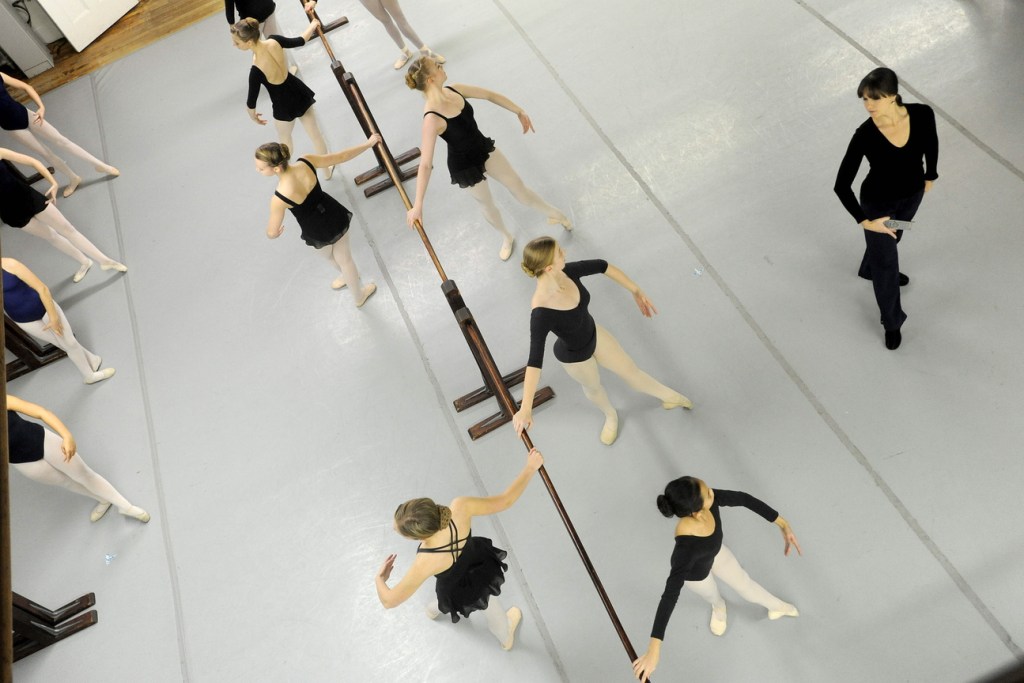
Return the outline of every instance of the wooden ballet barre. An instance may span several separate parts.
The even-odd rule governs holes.
[[[17,661],[70,636],[98,623],[97,611],[89,608],[95,606],[95,593],[88,593],[55,610],[50,610],[16,593],[12,593],[13,613],[13,660]]]
[[[472,315],[463,300],[454,281],[449,279],[443,269],[421,222],[417,220],[414,225],[442,281],[442,290],[460,326],[483,377],[484,382],[498,401],[502,414],[508,415],[508,422],[518,409],[518,405],[511,394]],[[596,589],[616,632],[628,655],[630,664],[639,657],[624,629],[582,542],[544,466],[540,466],[539,473],[566,529]],[[344,77],[352,94],[353,100],[358,107],[357,116],[372,134],[379,132],[353,75],[347,72]],[[395,163],[382,137],[380,157],[407,210],[413,206],[403,186]],[[527,430],[522,431],[521,439],[528,451],[534,447]],[[553,397],[553,393],[545,401]]]
[[[318,27],[317,32],[331,61],[331,68],[365,136],[369,137],[373,132],[378,130],[374,120],[372,130],[369,124],[372,118],[365,120],[359,114],[353,94],[344,76],[349,73],[335,55],[325,33],[329,28]],[[356,176],[354,180],[357,187],[386,173],[383,154],[376,147],[372,150],[378,162],[376,166]],[[415,146],[395,157],[388,151],[388,157],[397,165],[404,165],[420,157],[420,150]],[[391,176],[364,189],[364,196],[371,197],[395,185]],[[397,176],[404,180],[416,177],[418,170],[418,164],[404,171],[399,171]],[[309,15],[319,21],[314,9]]]

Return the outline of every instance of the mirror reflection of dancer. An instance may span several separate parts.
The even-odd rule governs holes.
[[[0,219],[3,223],[45,240],[55,248],[79,262],[81,266],[72,278],[74,283],[80,282],[90,270],[94,259],[99,261],[103,270],[127,271],[127,267],[111,258],[102,252],[73,226],[56,207],[57,182],[44,165],[34,158],[0,148],[0,159],[32,167],[51,185],[44,196],[12,172],[5,163],[0,163]]]
[[[416,220],[422,220],[424,199],[432,168],[436,140],[439,135],[448,145],[448,166],[452,183],[468,189],[473,198],[480,204],[485,218],[504,238],[499,254],[501,260],[507,260],[512,254],[514,237],[508,230],[490,192],[487,176],[496,180],[507,188],[519,202],[546,215],[550,224],[561,224],[567,231],[573,228],[566,214],[548,203],[533,190],[526,186],[494,142],[480,132],[467,98],[485,99],[516,114],[525,134],[534,128],[525,111],[503,95],[471,85],[444,86],[447,76],[443,67],[434,60],[420,57],[410,66],[406,78],[407,87],[421,91],[425,99],[422,129],[421,155],[416,184],[416,195],[413,208],[408,212],[407,221],[411,227]]]
[[[7,418],[10,460],[12,466],[23,475],[40,483],[62,487],[98,501],[89,517],[94,523],[104,516],[112,504],[117,506],[119,513],[145,523],[151,520],[149,513],[129,502],[105,479],[90,468],[77,453],[77,444],[71,433],[58,417],[46,408],[7,394]],[[23,419],[18,413],[44,422],[50,429]]]
[[[7,91],[6,87],[0,88],[0,126],[16,140],[36,154],[45,158],[55,169],[69,177],[69,182],[62,193],[66,199],[78,188],[82,178],[73,171],[68,164],[38,139],[41,138],[64,152],[93,165],[96,171],[115,176],[120,176],[119,170],[94,156],[64,136],[51,124],[45,120],[45,107],[36,90],[30,85],[0,72],[4,86],[22,89],[36,105],[36,111],[30,113],[24,106],[13,99]]]
[[[270,203],[270,215],[266,232],[269,239],[275,239],[282,234],[285,209],[290,209],[301,229],[301,237],[306,244],[320,250],[333,260],[342,274],[332,282],[332,288],[337,289],[349,286],[357,307],[361,307],[376,290],[376,285],[371,282],[363,286],[357,267],[351,255],[348,232],[352,213],[320,187],[315,170],[350,160],[380,142],[382,138],[375,133],[364,143],[339,152],[301,157],[298,164],[290,165],[290,149],[281,143],[267,143],[256,149],[255,166],[260,175],[278,177],[278,184]]]
[[[513,425],[519,434],[532,425],[533,398],[540,380],[546,336],[553,331],[557,338],[553,352],[569,375],[581,385],[587,398],[605,414],[605,422],[600,435],[601,442],[609,446],[617,439],[619,418],[600,381],[599,365],[614,372],[635,390],[659,398],[665,409],[692,408],[692,402],[682,394],[662,384],[640,369],[609,332],[596,323],[588,311],[590,296],[580,278],[602,273],[631,293],[642,314],[651,318],[657,311],[642,290],[619,269],[603,260],[591,260],[566,263],[564,251],[552,237],[541,237],[532,241],[524,248],[522,266],[526,274],[537,279],[537,286],[531,302],[530,351],[523,387],[523,399],[520,410],[513,416]]]
[[[885,333],[885,347],[896,350],[902,342],[901,327],[907,317],[901,306],[899,287],[909,284],[909,277],[899,272],[898,247],[903,231],[889,229],[883,224],[890,219],[912,221],[926,192],[930,190],[937,177],[938,142],[934,112],[929,106],[922,104],[904,104],[898,92],[898,79],[893,71],[883,67],[871,71],[860,83],[857,92],[870,116],[855,132],[839,169],[834,190],[849,213],[864,229],[866,248],[858,273],[860,277],[871,280]],[[870,169],[861,187],[859,204],[851,188],[864,156],[868,159]]]
[[[362,4],[383,26],[389,36],[400,49],[400,54],[392,67],[397,70],[402,68],[413,55],[412,51],[408,48],[402,37],[402,33],[411,41],[414,46],[418,45],[421,56],[430,58],[442,64],[446,61],[444,57],[432,51],[419,37],[409,23],[397,0],[359,0]],[[306,12],[311,12],[317,5],[316,0],[311,0],[304,5]]]
[[[379,599],[385,608],[393,608],[408,600],[430,576],[436,577],[436,601],[429,602],[426,612],[434,620],[442,613],[450,615],[454,623],[478,610],[484,610],[489,629],[504,650],[510,650],[514,644],[516,630],[522,618],[520,608],[513,607],[505,611],[498,599],[504,579],[506,552],[493,546],[490,539],[471,535],[472,517],[499,513],[511,507],[523,492],[536,471],[543,465],[543,456],[533,448],[528,455],[526,466],[502,494],[485,498],[457,497],[447,506],[439,505],[429,498],[412,499],[400,505],[395,512],[394,527],[402,537],[420,541],[416,557],[405,575],[393,589],[387,585],[397,555],[388,556],[378,573],[375,583]]]
[[[51,344],[63,350],[82,375],[85,384],[93,384],[112,377],[115,373],[115,368],[99,369],[102,363],[101,357],[84,348],[77,340],[61,308],[53,299],[48,287],[29,269],[19,261],[6,257],[1,259],[4,297],[3,308],[8,317],[27,333],[45,344]]]
[[[323,155],[327,153],[327,147],[317,120],[314,106],[315,94],[303,81],[287,70],[283,48],[299,47],[307,42],[319,25],[318,21],[311,21],[300,38],[285,38],[276,34],[261,40],[258,22],[252,18],[247,18],[231,26],[232,41],[237,49],[253,51],[253,63],[250,70],[248,95],[246,104],[250,118],[259,125],[266,125],[267,121],[255,109],[261,85],[266,87],[272,103],[274,123],[277,130],[279,141],[290,149],[294,149],[292,134],[295,118],[300,120],[317,153]],[[329,179],[333,172],[333,166],[326,169],[325,178]]]
[[[791,545],[802,555],[799,544],[787,521],[768,505],[746,493],[736,491],[712,490],[703,480],[685,476],[666,484],[665,493],[657,497],[657,507],[665,517],[679,517],[675,530],[675,547],[671,557],[671,571],[658,607],[648,650],[634,662],[634,672],[639,679],[646,682],[657,666],[666,627],[684,584],[712,605],[710,629],[714,635],[722,636],[727,628],[726,605],[717,588],[716,577],[728,585],[747,601],[766,607],[770,620],[800,616],[796,607],[777,598],[751,579],[724,544],[719,506],[743,506],[779,526],[784,540],[784,554],[788,556]]]

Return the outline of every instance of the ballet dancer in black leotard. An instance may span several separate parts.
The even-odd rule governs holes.
[[[95,522],[104,516],[112,504],[116,505],[120,514],[134,518],[144,523],[150,521],[150,515],[143,509],[133,505],[104,478],[89,468],[77,451],[77,444],[71,433],[58,417],[43,407],[7,394],[7,420],[10,460],[12,467],[29,478],[41,483],[63,487],[98,501],[89,518]],[[33,422],[25,421],[18,413],[44,422],[53,432]]]
[[[520,496],[543,461],[541,453],[534,448],[528,455],[526,466],[503,494],[486,498],[457,497],[446,508],[428,498],[413,499],[399,506],[394,517],[394,527],[403,537],[420,541],[416,556],[405,575],[393,589],[387,584],[397,556],[393,554],[386,559],[376,577],[377,594],[384,607],[393,608],[408,600],[429,577],[436,576],[436,600],[427,605],[427,614],[432,620],[442,613],[449,614],[454,623],[478,610],[484,610],[489,629],[506,651],[513,647],[516,630],[522,618],[520,608],[513,607],[505,611],[498,600],[504,578],[506,552],[493,546],[490,539],[471,535],[471,521],[474,516],[495,514],[509,508]]]
[[[352,213],[320,187],[315,170],[350,160],[381,141],[381,137],[375,133],[364,143],[342,151],[324,155],[309,155],[299,158],[299,164],[289,164],[290,150],[281,143],[267,143],[257,149],[255,155],[255,168],[262,176],[278,176],[278,186],[270,202],[270,214],[266,235],[273,240],[282,234],[285,209],[290,209],[301,229],[301,237],[310,246],[320,249],[332,259],[341,272],[341,276],[333,281],[332,288],[339,289],[348,286],[358,308],[377,290],[373,282],[363,285],[350,250],[348,231]]]
[[[553,238],[543,237],[531,241],[524,250],[522,268],[529,276],[537,278],[537,286],[531,303],[530,352],[524,382],[524,396],[520,410],[513,416],[513,425],[519,433],[532,425],[533,397],[540,379],[546,338],[549,332],[556,333],[555,355],[570,376],[582,385],[585,394],[606,416],[600,436],[601,443],[611,445],[618,435],[618,417],[600,381],[599,366],[605,367],[618,375],[632,388],[660,399],[664,408],[692,408],[692,402],[682,394],[662,384],[640,369],[609,332],[597,324],[587,310],[591,296],[580,280],[584,276],[602,273],[632,293],[642,315],[649,317],[658,312],[642,290],[619,269],[603,260],[594,260],[566,263],[564,252]]]
[[[302,46],[312,36],[319,24],[315,19],[310,23],[300,38],[286,38],[276,35],[261,40],[258,24],[255,19],[247,18],[233,25],[231,31],[233,44],[239,49],[253,51],[253,63],[250,70],[248,95],[246,104],[251,120],[260,125],[266,125],[267,121],[255,109],[261,85],[266,87],[273,105],[273,116],[280,142],[293,150],[292,132],[295,119],[299,119],[312,142],[316,153],[322,155],[327,154],[327,148],[315,114],[315,94],[304,82],[287,70],[283,48]],[[326,169],[325,178],[329,179],[334,171],[332,166]]]
[[[934,113],[929,106],[922,104],[903,105],[896,74],[885,67],[872,70],[860,83],[857,92],[870,116],[854,133],[837,175],[834,190],[847,210],[864,229],[866,248],[858,273],[860,277],[872,280],[875,296],[881,315],[886,347],[891,350],[898,348],[902,342],[901,328],[907,316],[901,306],[899,287],[909,284],[909,277],[899,272],[898,245],[904,231],[891,229],[884,224],[890,218],[906,221],[912,220],[923,198],[937,178],[938,141]],[[862,184],[859,204],[851,187],[864,157],[869,161],[870,169]]]
[[[409,23],[397,0],[360,0],[361,4],[382,24],[389,36],[400,49],[400,55],[393,64],[393,68],[397,70],[402,68],[412,56],[412,52],[406,45],[402,37],[403,33],[415,46],[419,46],[420,56],[431,58],[441,64],[446,61],[444,57],[432,51],[419,37]],[[317,5],[317,0],[309,0],[304,6],[307,12],[312,11]]]
[[[657,506],[665,517],[680,517],[675,529],[675,547],[671,557],[671,571],[658,607],[648,649],[633,665],[636,676],[646,682],[658,665],[666,627],[684,584],[712,605],[710,629],[714,635],[723,636],[727,627],[726,605],[717,588],[716,578],[722,580],[746,600],[766,607],[770,620],[800,616],[796,607],[777,598],[751,579],[738,562],[728,547],[724,546],[719,506],[744,506],[779,527],[785,540],[784,554],[788,556],[791,546],[802,553],[794,533],[786,520],[765,503],[744,492],[711,489],[702,480],[687,476],[671,481],[657,498]]]
[[[550,224],[561,224],[567,231],[572,229],[571,223],[564,213],[548,203],[524,183],[492,140],[480,132],[473,115],[473,109],[466,98],[485,99],[517,114],[524,134],[533,130],[532,122],[524,110],[503,95],[471,85],[444,86],[447,76],[443,67],[434,60],[420,57],[411,65],[406,77],[407,85],[424,93],[425,101],[422,129],[421,156],[416,183],[416,194],[413,208],[408,212],[407,221],[411,227],[416,220],[422,220],[424,199],[432,168],[436,139],[439,135],[448,145],[448,166],[452,183],[468,189],[471,195],[480,203],[485,219],[503,235],[499,256],[504,261],[511,256],[514,238],[507,228],[490,192],[487,175],[505,186],[518,201],[544,214]]]
[[[127,271],[127,267],[104,254],[72,225],[56,207],[56,193],[58,186],[54,178],[42,163],[31,157],[0,148],[0,159],[32,167],[52,184],[45,196],[34,189],[13,173],[4,163],[0,163],[0,219],[8,225],[45,240],[57,249],[80,263],[80,267],[73,277],[73,281],[77,283],[83,279],[93,264],[93,259],[98,260],[103,270]]]
[[[79,185],[82,179],[69,167],[67,163],[39,140],[39,136],[52,145],[94,166],[95,170],[114,176],[120,176],[118,169],[97,158],[64,136],[44,118],[45,108],[36,90],[30,85],[0,72],[5,87],[0,88],[0,126],[16,140],[33,152],[43,157],[59,171],[69,177],[69,183],[62,192],[65,198],[70,196]],[[23,90],[36,105],[37,110],[31,113],[22,105],[14,100],[7,91],[6,87],[13,87]]]

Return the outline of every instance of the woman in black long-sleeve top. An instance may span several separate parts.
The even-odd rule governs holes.
[[[645,682],[656,668],[666,627],[684,584],[712,605],[710,629],[714,635],[723,635],[727,627],[725,603],[718,591],[715,578],[721,579],[745,599],[766,607],[769,619],[800,615],[796,607],[777,598],[751,579],[724,544],[719,506],[744,506],[781,528],[785,543],[784,554],[788,555],[791,545],[802,553],[796,538],[787,521],[768,505],[747,493],[723,490],[713,490],[702,480],[686,476],[670,482],[657,500],[658,508],[665,517],[680,517],[675,530],[675,547],[671,559],[671,571],[658,607],[648,650],[634,662],[634,673]]]
[[[870,116],[855,132],[839,169],[834,190],[849,213],[864,229],[866,248],[858,273],[860,277],[872,280],[885,334],[885,346],[892,351],[901,344],[901,327],[907,316],[901,308],[899,287],[909,283],[909,278],[899,272],[897,244],[902,236],[902,230],[892,230],[884,224],[889,219],[908,221],[914,217],[923,197],[937,177],[938,143],[934,112],[925,104],[903,104],[896,74],[888,68],[879,68],[870,72],[860,83],[857,92]],[[864,156],[868,159],[870,170],[862,185],[859,204],[851,187]]]

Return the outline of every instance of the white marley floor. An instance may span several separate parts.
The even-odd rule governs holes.
[[[756,580],[800,607],[802,617],[770,623],[760,609],[731,599],[729,632],[718,640],[707,631],[708,607],[685,592],[670,626],[657,681],[964,681],[1020,660],[1024,638],[1024,514],[1019,503],[1022,389],[1021,222],[1024,215],[1023,5],[1018,1],[743,0],[573,5],[530,0],[438,1],[405,7],[422,36],[449,59],[450,79],[491,87],[527,107],[538,133],[523,138],[512,114],[481,102],[477,118],[530,183],[574,214],[579,229],[564,241],[571,258],[607,257],[641,282],[661,312],[648,322],[614,284],[595,278],[593,312],[643,365],[696,400],[693,413],[666,412],[612,378],[606,382],[623,419],[620,440],[610,449],[597,442],[601,418],[549,354],[546,378],[559,397],[538,412],[533,437],[635,647],[644,649],[672,549],[672,523],[659,516],[653,500],[667,480],[686,473],[763,497],[792,521],[806,555],[784,559],[778,531],[743,510],[725,512],[729,544]],[[73,263],[24,235],[4,229],[4,250],[45,276],[82,339],[119,370],[113,381],[85,388],[67,360],[12,383],[11,392],[55,409],[75,432],[86,459],[154,517],[147,527],[113,514],[91,526],[86,499],[13,477],[14,590],[52,607],[95,590],[100,624],[15,666],[18,681],[580,681],[628,681],[630,665],[539,479],[511,511],[476,527],[509,551],[512,564],[502,598],[526,613],[515,651],[500,652],[478,617],[456,625],[429,622],[420,610],[429,590],[393,612],[379,607],[372,578],[388,552],[398,552],[397,575],[408,566],[415,548],[390,529],[394,506],[409,497],[497,493],[521,467],[525,453],[509,428],[473,443],[465,428],[493,410],[493,403],[457,416],[450,400],[481,384],[474,365],[394,191],[367,201],[349,179],[372,164],[369,155],[350,164],[325,186],[356,212],[353,234],[357,261],[381,290],[361,312],[329,287],[333,269],[299,240],[293,222],[277,243],[262,236],[272,182],[252,171],[252,149],[274,135],[249,123],[243,108],[248,58],[232,49],[222,18],[214,17],[46,97],[50,120],[122,169],[121,180],[92,183],[59,205],[80,228],[132,268],[124,278],[96,272],[72,286]],[[847,140],[865,116],[854,91],[861,76],[880,63],[901,75],[907,100],[931,103],[938,116],[941,176],[901,247],[908,321],[899,351],[885,351],[870,285],[854,276],[864,240],[830,189]],[[499,243],[468,195],[447,184],[442,149],[427,204],[427,227],[450,276],[457,280],[505,372],[526,362],[531,281],[495,257]],[[325,19],[345,12],[353,23],[332,37],[337,53],[363,86],[393,150],[417,146],[421,101],[390,68],[395,49],[360,5],[323,5]],[[334,150],[362,137],[317,44],[297,53]],[[495,189],[521,244],[549,228]],[[282,24],[297,31],[303,25],[298,3],[279,3]],[[300,129],[298,152],[312,151]]]

